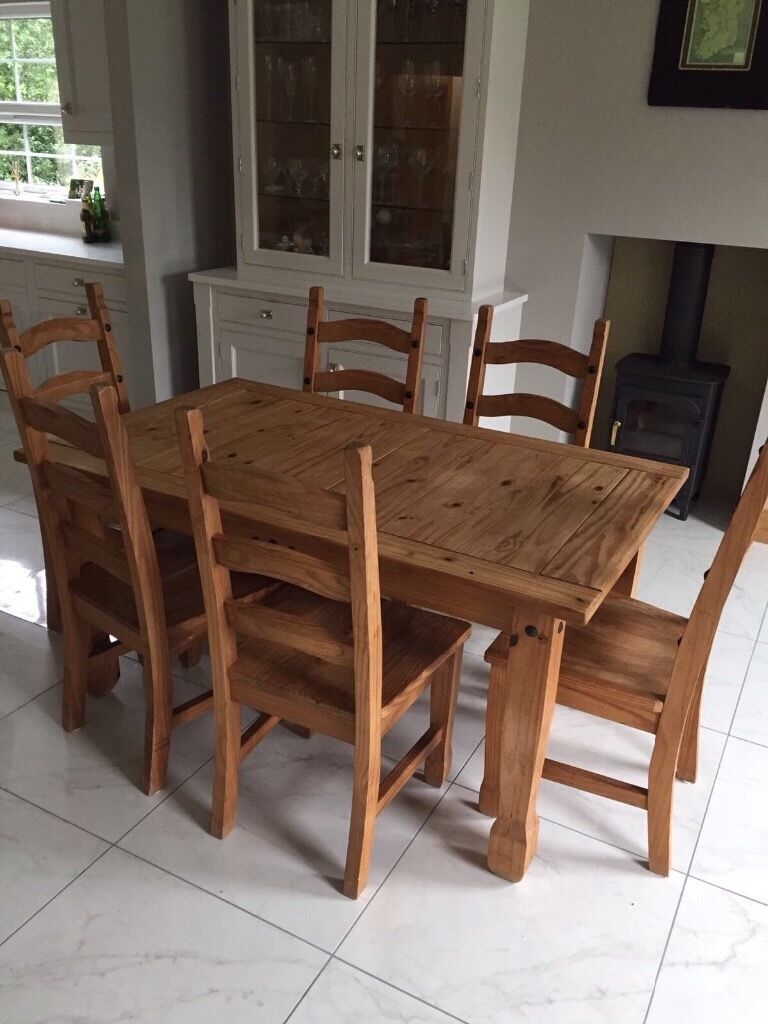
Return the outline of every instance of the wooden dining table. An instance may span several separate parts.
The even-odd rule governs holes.
[[[485,780],[485,804],[495,808],[487,862],[496,874],[514,881],[522,879],[536,849],[538,826],[536,802],[554,706],[564,634],[569,624],[587,624],[610,592],[632,593],[642,544],[688,476],[686,468],[443,421],[233,378],[125,415],[133,452],[152,525],[191,533],[174,418],[175,408],[192,405],[204,410],[207,442],[214,458],[285,473],[308,484],[344,491],[343,449],[352,441],[368,442],[373,448],[382,592],[386,597],[464,618],[503,632],[509,637],[506,685],[496,724],[500,756],[498,778]],[[56,445],[56,458],[73,463],[86,457]],[[309,539],[321,549],[327,543],[320,529]]]

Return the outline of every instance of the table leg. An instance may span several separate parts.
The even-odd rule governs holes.
[[[539,822],[536,803],[555,702],[564,633],[564,622],[549,616],[521,611],[515,613],[510,643],[505,684],[498,698],[494,727],[499,779],[496,788],[497,818],[491,830],[487,864],[493,872],[511,881],[521,881],[536,851]]]
[[[639,581],[644,549],[641,547],[633,558],[617,581],[611,592],[613,596],[630,597],[634,597]]]

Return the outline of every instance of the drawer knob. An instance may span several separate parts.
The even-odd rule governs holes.
[[[83,287],[86,283],[85,279],[80,277],[75,277],[73,280],[73,284],[78,287]]]
[[[81,305],[76,307],[76,316],[86,316],[88,312],[88,307]]]
[[[273,311],[270,309],[261,309],[259,313],[260,318],[267,320],[273,320]]]

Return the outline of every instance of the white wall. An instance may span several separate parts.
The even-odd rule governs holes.
[[[522,335],[558,338],[586,351],[592,320],[602,312],[610,268],[611,238],[621,236],[698,241],[740,246],[768,247],[768,111],[754,111],[648,107],[646,100],[659,0],[531,0],[507,275],[507,286],[530,294],[523,316]],[[541,388],[541,376],[530,368],[519,368],[518,390]],[[558,381],[546,389],[556,398],[566,393]]]

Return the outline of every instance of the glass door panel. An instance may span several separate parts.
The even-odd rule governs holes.
[[[380,0],[376,5],[374,57],[373,124],[371,139],[371,182],[369,236],[369,258],[371,262],[450,271],[453,241],[458,154],[463,91],[467,0]]]
[[[256,222],[253,241],[255,249],[328,258],[334,245],[331,209],[332,184],[331,149],[334,42],[333,0],[261,0],[253,5],[253,97]]]

